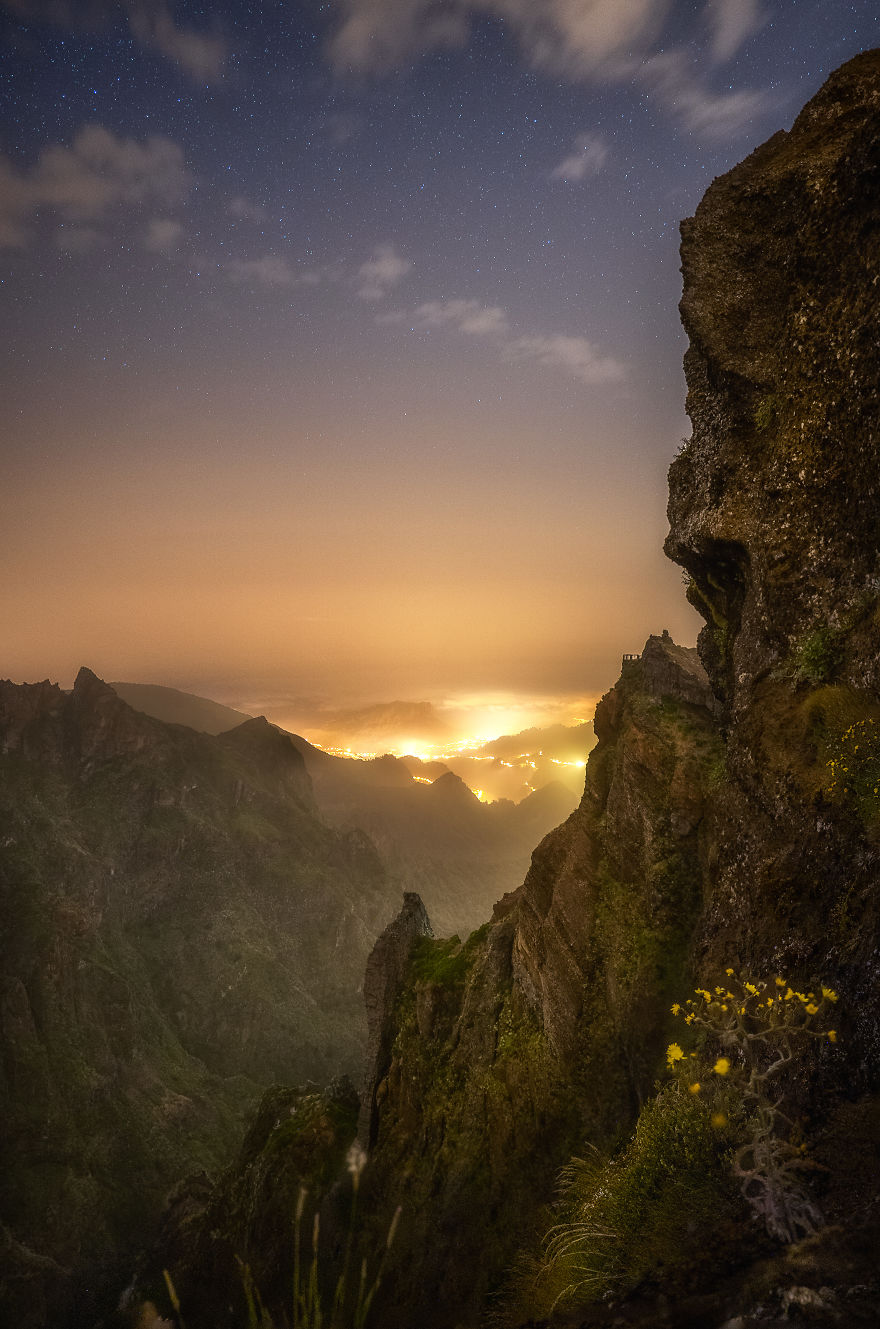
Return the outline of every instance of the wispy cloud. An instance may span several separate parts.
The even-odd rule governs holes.
[[[19,170],[8,159],[0,157],[0,245],[24,247],[32,236],[38,212],[50,211],[63,223],[73,224],[102,222],[114,209],[150,201],[168,205],[181,201],[192,183],[179,146],[166,138],[154,135],[142,142],[119,136],[100,126],[88,126],[79,131],[70,146],[52,145],[45,148],[31,169]]]
[[[227,206],[227,213],[236,220],[244,220],[258,223],[266,220],[266,214],[263,208],[242,195],[235,195],[229,202]]]
[[[618,57],[629,57],[656,33],[669,8],[669,0],[542,0],[461,0],[454,6],[442,8],[428,0],[341,0],[342,19],[331,42],[330,55],[336,68],[378,72],[414,55],[439,47],[463,44],[467,39],[473,17],[483,16],[499,17],[516,37],[530,63],[579,77]]]
[[[361,265],[357,275],[358,293],[362,299],[374,301],[383,299],[413,268],[413,262],[398,254],[393,244],[383,244],[376,247],[371,258]]]
[[[714,61],[724,63],[734,55],[746,40],[764,26],[766,19],[758,0],[708,0],[703,14],[711,32],[711,54]]]
[[[708,87],[705,78],[683,51],[671,50],[652,56],[641,68],[641,79],[663,105],[690,130],[707,138],[724,138],[741,130],[768,108],[768,98],[762,91],[748,89],[735,92],[715,93]]]
[[[446,301],[428,301],[418,306],[407,320],[416,328],[429,329],[453,326],[463,333],[481,336],[503,334],[508,331],[507,313],[500,307],[484,305],[474,299],[454,299]]]
[[[156,51],[177,64],[196,81],[212,82],[219,78],[226,55],[225,43],[220,38],[176,25],[166,0],[124,0],[132,33],[143,46]]]
[[[256,284],[273,288],[291,288],[303,283],[303,277],[285,257],[273,255],[266,255],[260,258],[243,260],[233,259],[226,264],[226,269],[233,280],[242,284]]]
[[[608,146],[598,134],[585,133],[575,140],[570,153],[551,171],[551,179],[576,183],[601,172],[608,158]]]
[[[608,355],[604,355],[586,338],[561,334],[518,337],[507,344],[506,350],[513,358],[533,360],[544,366],[561,369],[584,383],[592,385],[620,381],[625,377],[625,368],[621,362]]]
[[[474,21],[488,16],[502,21],[529,64],[564,77],[606,85],[634,81],[646,88],[673,118],[708,138],[738,131],[769,105],[768,99],[757,90],[712,92],[708,79],[713,67],[729,59],[764,22],[759,0],[706,0],[701,31],[706,39],[701,56],[702,72],[688,71],[685,50],[660,45],[673,0],[459,0],[447,9],[430,0],[338,0],[341,19],[329,44],[329,56],[336,70],[379,73],[437,47],[466,44]],[[575,148],[553,172],[554,178],[579,181],[604,165],[598,145]]]
[[[178,221],[167,218],[154,218],[149,221],[144,238],[144,247],[149,251],[154,253],[168,255],[176,251],[179,247],[184,231],[183,225]]]
[[[201,32],[175,22],[168,0],[0,0],[0,9],[4,8],[24,22],[47,23],[75,30],[100,29],[124,17],[134,37],[147,49],[153,50],[175,63],[197,82],[214,81],[220,77],[226,54],[226,45],[221,37]]]
[[[542,366],[562,371],[584,383],[592,385],[623,380],[627,374],[623,363],[604,353],[585,338],[557,333],[538,335],[517,335],[513,332],[507,312],[500,306],[483,304],[475,299],[458,298],[424,302],[408,313],[398,311],[380,316],[379,322],[405,324],[416,331],[453,330],[464,335],[484,337],[492,343],[503,358],[511,360],[532,361]]]

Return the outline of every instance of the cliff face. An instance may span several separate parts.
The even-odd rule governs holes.
[[[538,847],[524,885],[497,905],[493,920],[464,943],[417,942],[409,982],[396,1006],[396,1039],[374,1094],[369,1183],[381,1230],[397,1203],[404,1210],[383,1315],[387,1324],[453,1325],[476,1310],[535,1221],[535,1206],[551,1196],[556,1168],[586,1138],[607,1147],[623,1139],[659,1071],[670,1003],[680,983],[702,896],[709,792],[720,758],[712,695],[696,653],[676,646],[665,636],[650,638],[642,657],[603,700],[596,716],[597,746],[589,760],[585,795],[577,811]]]
[[[880,52],[857,57],[831,77],[786,133],[779,133],[709,189],[695,216],[682,227],[683,321],[691,342],[685,361],[693,436],[671,468],[667,552],[691,574],[689,598],[706,618],[699,651],[725,708],[728,778],[719,811],[718,872],[704,930],[707,956],[737,955],[751,964],[786,964],[831,976],[843,985],[858,1020],[859,1057],[877,1058],[877,778],[880,774],[880,255]]]
[[[3,1299],[11,1323],[62,1323],[65,1306],[89,1323],[90,1292],[156,1218],[169,1188],[198,1166],[213,1168],[231,1154],[243,1115],[268,1083],[359,1072],[366,1030],[359,988],[369,948],[399,899],[367,837],[328,829],[318,820],[303,760],[287,738],[259,719],[215,738],[138,715],[85,669],[70,696],[51,685],[0,684],[0,894],[3,923],[0,999],[0,1075]]]

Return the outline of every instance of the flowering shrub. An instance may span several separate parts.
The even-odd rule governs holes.
[[[828,780],[825,791],[828,796],[842,798],[847,797],[865,801],[876,806],[880,793],[880,729],[872,718],[863,718],[851,724],[831,746],[831,756],[827,762]]]
[[[743,1194],[754,1214],[761,1219],[770,1235],[785,1243],[792,1243],[822,1226],[821,1214],[805,1189],[803,1173],[812,1166],[791,1119],[785,1112],[784,1074],[803,1056],[811,1038],[836,1043],[836,1029],[822,1027],[838,998],[834,990],[822,986],[819,992],[799,992],[783,978],[749,981],[727,968],[724,983],[711,990],[696,988],[696,997],[672,1006],[671,1011],[702,1037],[703,1051],[686,1054],[678,1042],[667,1048],[667,1064],[696,1096],[719,1077],[734,1090],[743,1110],[743,1142],[734,1150],[733,1167]],[[717,1113],[718,1125],[727,1123],[726,1113]]]
[[[592,1148],[581,1158],[573,1158],[560,1175],[560,1189],[539,1257],[522,1256],[516,1283],[516,1306],[537,1320],[642,1286],[662,1269],[665,1287],[680,1277],[686,1286],[692,1271],[711,1261],[717,1245],[735,1240],[741,1223],[740,1200],[730,1166],[732,1140],[726,1113],[720,1130],[699,1098],[672,1081],[643,1105],[631,1139],[614,1158],[605,1158]]]

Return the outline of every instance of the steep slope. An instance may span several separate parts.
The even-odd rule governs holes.
[[[395,1263],[399,1276],[382,1311],[388,1324],[453,1325],[476,1312],[511,1260],[516,1244],[531,1236],[537,1206],[550,1198],[558,1164],[586,1138],[607,1148],[624,1138],[660,1067],[670,1001],[681,979],[704,888],[706,808],[721,757],[712,697],[696,656],[662,637],[653,637],[596,711],[597,745],[589,759],[585,797],[568,821],[539,845],[523,887],[500,902],[490,923],[459,949],[425,941],[415,949],[410,986],[397,1005],[397,1039],[374,1096],[370,1182],[381,1228],[398,1202],[405,1211]]]
[[[90,672],[83,669],[70,696],[49,684],[0,684],[0,887],[3,911],[0,1094],[4,1124],[1,1165],[5,1252],[3,1288],[7,1313],[18,1325],[58,1322],[73,1298],[88,1323],[91,1287],[142,1237],[170,1185],[198,1165],[213,1168],[229,1154],[243,1113],[272,1079],[325,1078],[344,1069],[359,1074],[366,1028],[359,991],[368,949],[399,900],[366,836],[329,830],[318,818],[304,763],[288,739],[259,719],[214,739],[137,714]]]

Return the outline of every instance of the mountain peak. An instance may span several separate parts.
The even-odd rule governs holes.
[[[74,695],[84,698],[96,698],[102,696],[117,696],[113,689],[86,666],[82,666],[79,670],[75,681],[73,691]]]

